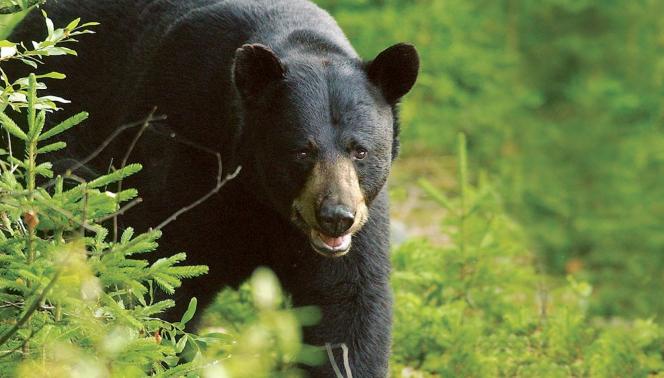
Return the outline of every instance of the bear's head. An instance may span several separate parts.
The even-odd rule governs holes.
[[[238,95],[244,140],[251,144],[250,168],[261,196],[304,234],[315,251],[327,257],[342,256],[350,250],[352,237],[368,220],[371,203],[385,185],[393,158],[396,154],[398,131],[396,108],[398,102],[414,85],[419,69],[419,59],[414,46],[406,44],[397,44],[385,50],[370,62],[335,54],[311,54],[292,52],[280,57],[268,47],[258,44],[249,44],[237,49],[233,69],[233,78]]]

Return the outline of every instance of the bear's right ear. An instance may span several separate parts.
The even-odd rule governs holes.
[[[246,44],[236,50],[234,62],[233,73],[234,82],[241,96],[246,99],[250,99],[255,97],[272,82],[285,78],[285,69],[279,59],[271,49],[261,44]]]

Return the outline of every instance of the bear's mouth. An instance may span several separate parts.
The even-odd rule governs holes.
[[[338,236],[329,236],[318,230],[316,227],[309,225],[299,211],[295,209],[293,218],[294,222],[308,234],[309,242],[310,246],[319,254],[326,257],[341,257],[349,252],[352,242],[352,234],[351,232]]]
[[[312,228],[310,232],[309,239],[311,245],[315,251],[327,257],[339,257],[345,255],[350,249],[352,240],[352,236],[350,233],[336,237],[328,236]]]

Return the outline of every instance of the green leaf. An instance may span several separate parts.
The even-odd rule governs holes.
[[[45,146],[38,149],[37,152],[39,154],[43,154],[52,152],[60,150],[64,148],[66,148],[66,143],[61,141],[60,142],[56,142]]]
[[[135,189],[128,189],[120,192],[116,193],[116,196],[117,202],[121,203],[133,199],[138,196],[138,191]]]
[[[28,115],[27,114],[28,124],[28,129],[30,133],[33,129],[36,118],[36,113],[37,107],[35,106],[37,97],[36,90],[37,92],[37,84],[36,77],[34,73],[30,73],[28,80],[28,90],[27,97],[28,105],[27,109]]]
[[[39,100],[44,101],[56,102],[63,103],[70,103],[71,101],[65,99],[57,96],[53,96],[49,95],[48,96],[44,96],[39,98]]]
[[[45,124],[45,119],[46,115],[44,110],[41,110],[37,115],[35,123],[33,130],[30,130],[28,137],[29,137],[29,140],[34,141],[36,137],[38,137],[43,129],[43,128]]]
[[[38,67],[36,62],[32,61],[34,60],[24,59],[20,59],[20,61],[27,65],[28,65],[35,69]]]
[[[76,28],[82,19],[78,18],[72,21],[67,25],[65,29],[69,30],[70,31]]]
[[[101,297],[104,302],[115,316],[136,328],[140,329],[143,327],[142,323],[128,313],[124,307],[108,294],[102,293]]]
[[[170,274],[175,276],[179,278],[190,278],[200,276],[208,273],[209,269],[208,265],[189,265],[185,266],[172,266],[166,271]]]
[[[182,325],[184,325],[192,319],[196,311],[197,305],[197,299],[196,297],[192,297],[189,303],[188,307],[181,320]]]
[[[181,353],[184,349],[188,340],[188,335],[185,334],[185,335],[181,337],[178,341],[176,345],[176,351],[177,353]]]
[[[51,178],[53,177],[52,164],[49,162],[45,162],[35,167],[35,174],[40,175],[44,177]]]
[[[46,11],[42,10],[42,13],[45,19],[46,27],[47,25],[47,30],[49,37],[53,35],[54,29],[54,25],[51,19],[48,18]]]
[[[149,306],[145,306],[142,308],[135,311],[140,314],[140,316],[146,317],[161,313],[170,308],[174,308],[176,302],[171,299],[160,301]]]
[[[42,78],[61,79],[65,79],[66,77],[66,75],[58,72],[52,72],[45,74],[37,75],[37,78]]]
[[[9,133],[18,138],[22,140],[27,141],[28,139],[27,135],[19,128],[13,120],[4,113],[0,113],[0,122]]]
[[[81,112],[65,120],[47,131],[43,133],[39,136],[38,141],[42,141],[46,139],[50,138],[63,132],[74,126],[79,124],[88,118],[89,114],[86,112]]]
[[[151,269],[155,271],[160,270],[167,267],[171,267],[178,262],[183,261],[187,258],[185,253],[179,253],[172,256],[165,258],[161,258],[156,261],[152,264]]]
[[[143,167],[139,164],[135,163],[136,164],[130,164],[123,168],[114,172],[100,177],[94,180],[90,181],[87,185],[88,188],[97,188],[102,187],[107,185],[121,180],[140,171]]]
[[[131,227],[127,227],[122,234],[120,241],[122,243],[128,243],[132,237],[134,233],[134,229]]]
[[[162,276],[158,276],[156,275],[152,278],[154,278],[154,280],[161,289],[168,294],[172,295],[175,291],[174,285],[168,282]]]
[[[77,56],[77,54],[74,50],[67,48],[59,46],[50,46],[40,51],[41,55],[51,56],[55,56],[70,55]]]

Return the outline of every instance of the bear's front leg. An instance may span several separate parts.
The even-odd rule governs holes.
[[[337,377],[332,364],[335,364],[343,377],[366,378],[383,378],[387,376],[391,337],[392,302],[387,282],[383,282],[378,285],[374,283],[369,287],[360,287],[352,294],[345,298],[341,295],[332,295],[322,300],[329,303],[319,305],[323,315],[321,321],[317,326],[310,329],[305,329],[305,341],[310,344],[323,346],[327,355],[324,365],[310,369],[311,377]],[[349,374],[347,367],[351,370]]]
[[[333,367],[333,360],[344,377],[365,378],[383,378],[387,376],[389,355],[391,343],[392,299],[389,283],[390,268],[387,239],[365,239],[363,235],[377,235],[370,229],[377,225],[371,221],[354,240],[353,249],[345,256],[335,259],[317,259],[315,266],[301,267],[297,273],[289,276],[299,278],[292,282],[286,283],[286,289],[292,293],[295,306],[316,306],[321,310],[322,316],[320,321],[316,326],[304,328],[305,343],[333,350],[331,359],[329,350],[325,350],[326,358],[324,365],[308,369],[311,377],[337,377]],[[342,344],[349,350],[345,359]],[[351,374],[346,371],[346,366],[350,366]]]

